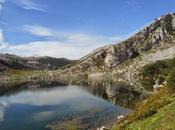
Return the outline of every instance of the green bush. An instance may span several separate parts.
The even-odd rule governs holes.
[[[141,82],[143,86],[144,86],[146,90],[147,89],[153,88],[154,83],[155,85],[156,80],[158,80],[158,83],[161,84],[166,80],[169,80],[169,85],[174,85],[175,82],[174,81],[173,77],[175,77],[175,72],[173,68],[174,68],[175,64],[175,57],[174,59],[170,59],[161,61],[158,61],[154,63],[147,65],[143,67],[140,74],[142,78],[142,81]]]
[[[143,117],[146,118],[151,116],[157,113],[157,110],[153,109],[154,110],[150,110],[145,113]]]
[[[175,67],[172,69],[171,70],[168,74],[168,75],[166,79],[167,83],[167,86],[172,88],[175,89]]]
[[[162,84],[165,80],[165,76],[161,75],[159,75],[158,78],[158,84]]]

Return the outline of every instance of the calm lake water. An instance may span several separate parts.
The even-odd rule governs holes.
[[[51,128],[45,126],[53,126],[52,128],[56,127],[62,129],[67,126],[66,123],[76,125],[74,124],[82,125],[82,129],[93,129],[98,127],[104,124],[114,121],[115,117],[118,115],[128,112],[128,109],[121,107],[117,105],[114,105],[108,101],[105,100],[99,96],[95,96],[90,90],[83,88],[85,87],[71,85],[67,86],[62,85],[54,86],[55,87],[50,86],[43,88],[37,88],[32,86],[28,88],[16,91],[12,91],[0,96],[0,130],[50,130]]]

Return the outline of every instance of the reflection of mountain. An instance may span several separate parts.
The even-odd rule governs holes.
[[[19,84],[16,85],[16,84],[5,85],[4,87],[0,87],[0,96],[6,94],[4,95],[8,95],[12,93],[15,94],[13,93],[17,93],[23,89],[25,90],[28,89],[37,89],[37,91],[40,87],[41,89],[45,88],[45,89],[49,88],[49,86],[53,87],[51,88],[61,86],[65,86],[67,85],[63,83],[58,81],[30,81],[32,82],[27,82]]]
[[[48,88],[30,88],[16,92],[12,93],[8,93],[8,95],[4,95],[0,97],[0,122],[0,129],[5,130],[9,130],[16,125],[14,129],[23,130],[24,126],[30,129],[32,128],[34,129],[42,123],[45,122],[42,126],[46,125],[46,120],[48,124],[49,123],[54,120],[54,124],[57,119],[60,126],[60,122],[64,122],[67,120],[77,119],[81,121],[83,125],[87,126],[89,128],[84,128],[91,130],[95,128],[99,125],[100,126],[109,121],[114,122],[115,115],[127,113],[128,109],[118,106],[116,106],[98,97],[94,96],[80,87],[74,86],[68,85],[70,86],[61,86],[56,87],[48,86]],[[20,115],[22,112],[22,116]],[[5,114],[5,119],[4,117]]]
[[[115,83],[115,85],[109,82],[97,82],[97,81],[90,84],[92,85],[84,88],[86,89],[95,95],[99,96],[113,103],[114,104],[120,104],[122,106],[128,107],[132,107],[132,105],[135,101],[136,103],[138,99],[141,98],[141,94],[136,91],[130,86],[126,84],[121,82],[122,83]]]
[[[4,121],[5,111],[9,104],[8,100],[5,98],[4,99],[0,99],[0,122],[3,122]]]
[[[140,95],[138,92],[128,88],[127,86],[123,87],[125,86],[110,86],[110,85],[106,87],[106,92],[108,96],[108,100],[109,100],[115,104],[119,104],[130,107],[133,107],[129,105],[132,105],[134,101],[135,102],[136,102]]]
[[[1,123],[4,119],[4,113],[5,109],[3,104],[0,102],[0,121]]]

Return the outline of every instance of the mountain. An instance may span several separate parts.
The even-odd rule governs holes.
[[[130,99],[136,97],[133,93],[129,93],[130,90],[144,99],[138,99],[142,101],[134,106],[134,110],[121,120],[118,120],[117,124],[111,130],[138,129],[171,129],[175,129],[174,123],[175,107],[175,35],[175,13],[168,13],[170,14],[163,15],[145,28],[131,37],[119,43],[102,47],[95,50],[91,53],[75,62],[65,59],[60,59],[48,57],[25,57],[23,58],[15,55],[3,54],[0,55],[0,72],[9,69],[29,69],[33,70],[35,69],[39,70],[48,69],[59,69],[54,71],[43,72],[35,71],[31,73],[22,72],[18,73],[13,73],[2,74],[0,77],[0,87],[7,89],[7,87],[1,87],[1,86],[8,86],[3,82],[13,84],[15,83],[20,84],[31,81],[56,80],[66,83],[85,84],[85,86],[90,85],[94,87],[96,83],[98,87],[109,84],[107,91],[108,96],[115,97],[110,91],[111,87],[115,81],[126,81],[127,85],[127,89],[123,91],[123,88],[121,91],[128,93],[123,96]],[[113,86],[114,90],[118,93],[120,97],[115,99],[118,101],[122,98],[120,90],[119,86]],[[102,80],[102,84],[100,84]]]
[[[146,130],[148,129],[153,130],[158,129],[163,130],[170,129],[174,130],[175,128],[174,122],[175,118],[173,115],[175,115],[175,13],[171,13],[164,15],[157,19],[151,24],[147,26],[142,30],[126,40],[119,43],[99,48],[94,51],[88,55],[82,58],[74,64],[70,64],[65,70],[59,72],[57,75],[64,80],[75,83],[82,83],[91,82],[95,81],[96,85],[100,81],[109,81],[110,84],[116,81],[127,81],[125,82],[131,85],[127,87],[133,86],[132,90],[137,92],[142,95],[143,99],[142,99],[135,105],[133,110],[127,115],[122,119],[118,119],[116,123],[111,130]],[[116,99],[121,100],[121,97]],[[80,81],[82,78],[82,82]],[[98,86],[101,87],[102,85]]]
[[[129,60],[131,60],[135,58],[143,55],[148,52],[151,52],[151,50],[155,50],[169,48],[174,46],[175,44],[175,13],[170,13],[165,15],[164,15],[157,19],[151,24],[147,26],[141,31],[137,33],[133,36],[119,43],[102,47],[97,49],[88,55],[82,58],[74,64],[73,65],[68,67],[68,68],[64,71],[73,73],[82,72],[93,72],[105,70],[114,68]]]
[[[91,79],[102,78],[106,78],[106,80],[110,79],[126,81],[131,84],[139,85],[140,78],[139,73],[143,66],[147,64],[153,63],[158,60],[171,59],[175,57],[175,13],[167,13],[169,14],[163,15],[159,18],[155,19],[151,24],[147,26],[142,30],[129,38],[119,43],[114,44],[102,47],[95,50],[91,53],[78,60],[75,62],[65,59],[60,59],[48,57],[25,57],[23,58],[18,56],[6,54],[0,54],[0,69],[1,71],[5,70],[9,68],[16,69],[35,69],[39,70],[48,69],[58,69],[58,71],[53,71],[51,75],[59,79],[70,82],[70,80],[74,82],[85,81],[81,78]]]
[[[54,70],[60,68],[73,62],[72,60],[69,60],[65,58],[60,58],[46,57],[20,57],[15,55],[7,54],[0,54],[0,71],[3,71],[9,69],[13,69],[34,70],[38,70],[49,69]]]

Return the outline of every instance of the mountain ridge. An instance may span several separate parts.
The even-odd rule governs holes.
[[[77,63],[70,67],[66,69],[66,72],[76,73],[77,72],[83,72],[87,71],[88,72],[95,71],[99,71],[113,68],[130,59],[132,59],[140,55],[145,52],[149,51],[157,47],[158,48],[161,46],[165,46],[166,43],[174,41],[175,37],[175,13],[169,13],[165,15],[163,15],[159,18],[155,19],[155,21],[151,24],[147,26],[142,30],[129,38],[123,41],[116,44],[109,45],[99,48],[98,48],[91,53],[87,55],[80,59]]]
[[[0,54],[0,71],[4,71],[10,69],[15,69],[20,70],[18,69],[27,70],[55,70],[69,64],[73,62],[73,60],[69,60],[65,58],[55,58],[47,56],[41,57],[22,57],[12,54]]]

